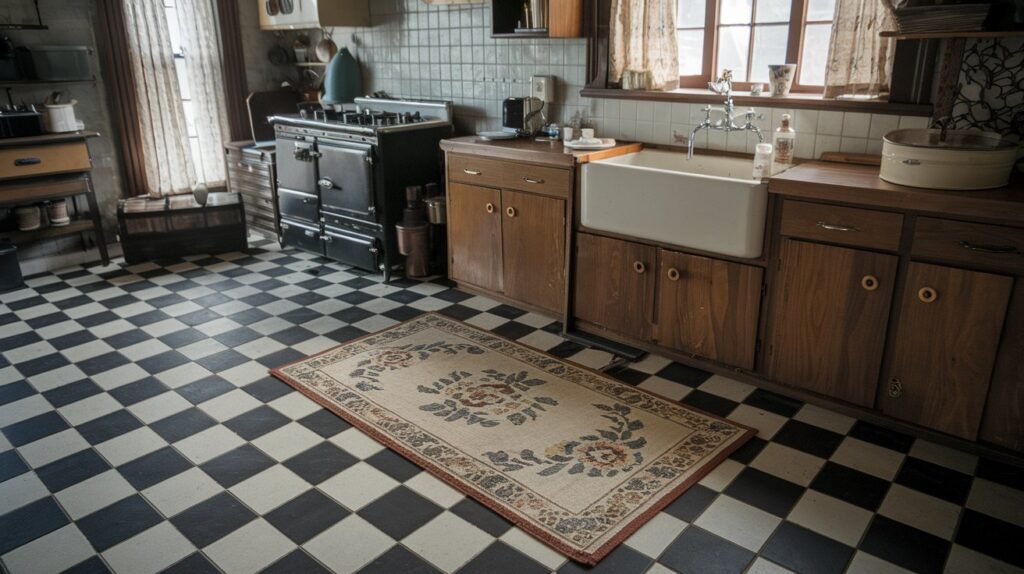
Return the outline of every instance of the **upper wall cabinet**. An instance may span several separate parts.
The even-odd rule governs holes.
[[[305,29],[332,27],[365,27],[370,25],[369,0],[305,0],[256,0],[260,17],[260,28],[266,30]]]
[[[492,37],[513,38],[517,37],[528,38],[569,38],[582,37],[583,7],[583,0],[492,0]]]

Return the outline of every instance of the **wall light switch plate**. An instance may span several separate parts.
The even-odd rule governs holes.
[[[552,102],[555,97],[554,90],[555,76],[543,75],[536,75],[531,77],[531,96],[537,98],[546,103]]]

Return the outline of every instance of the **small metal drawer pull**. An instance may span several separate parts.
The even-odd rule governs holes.
[[[848,226],[836,224],[831,224],[824,221],[817,222],[817,226],[830,231],[842,231],[840,232],[858,231],[858,228],[852,226]]]
[[[974,244],[966,240],[963,240],[958,243],[963,248],[973,251],[995,254],[1020,254],[1019,250],[1015,246],[1009,245],[994,245]]]
[[[916,166],[921,164],[921,161],[916,159],[905,159],[901,162],[906,165]]]
[[[528,183],[535,184],[543,184],[545,180],[541,179],[534,179],[527,177],[523,176],[522,180]]]
[[[41,163],[41,159],[36,157],[28,157],[22,158],[15,159],[14,164],[16,166],[23,166],[36,165]]]
[[[463,170],[464,173],[470,175],[477,176],[481,175],[482,172],[478,170],[464,169]]]
[[[669,268],[667,272],[667,276],[669,280],[674,281],[678,281],[680,277],[680,272],[675,268]]]
[[[488,203],[485,205],[485,209],[488,214],[493,214],[495,210],[495,208],[493,204],[492,203]]]
[[[634,261],[633,266],[634,271],[639,274],[643,274],[646,270],[646,267],[644,263],[640,261]]]
[[[511,207],[506,208],[506,214],[510,217],[516,217],[517,213],[516,209],[515,208],[510,206]]]
[[[937,293],[935,289],[930,287],[922,287],[918,292],[918,297],[921,302],[926,303],[932,303],[937,300]]]
[[[309,204],[315,203],[316,199],[311,197],[303,197],[301,200],[302,204],[308,205]]]
[[[902,383],[899,378],[893,377],[889,381],[887,392],[888,396],[892,398],[897,398],[901,397],[903,390]]]
[[[861,285],[865,290],[869,291],[873,291],[877,290],[879,286],[879,282],[877,278],[873,275],[868,274],[861,278]]]

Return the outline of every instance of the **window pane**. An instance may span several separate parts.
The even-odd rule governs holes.
[[[824,85],[824,80],[827,63],[827,55],[832,28],[832,24],[812,24],[806,26],[803,40],[802,59],[799,68],[799,83],[805,85]]]
[[[785,64],[787,47],[788,31],[788,25],[771,25],[769,26],[756,26],[754,33],[754,43],[753,58],[751,70],[751,82],[769,82],[768,66],[774,64]]]
[[[744,81],[747,76],[747,64],[750,30],[750,26],[719,27],[718,52],[718,69],[712,71],[712,76],[717,77],[723,69],[732,70],[734,81]]]
[[[681,30],[677,32],[679,56],[679,72],[681,76],[702,75],[704,30]]]
[[[720,6],[720,24],[745,24],[750,23],[751,19],[752,5],[752,0],[722,0]]]
[[[706,0],[678,0],[677,5],[677,9],[676,28],[694,28],[698,27],[703,28],[705,24],[705,16]]]
[[[834,20],[835,0],[809,0],[806,15],[806,21]]]
[[[788,22],[790,18],[791,0],[759,0],[756,7],[755,23],[767,23]]]

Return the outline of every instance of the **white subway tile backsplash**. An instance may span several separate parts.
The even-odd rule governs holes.
[[[819,113],[817,129],[816,133],[822,135],[838,136],[842,134],[844,112],[828,111],[822,111]]]
[[[638,121],[643,121],[648,122],[653,121],[654,102],[648,101],[638,101],[636,104],[636,116]]]
[[[795,130],[799,133],[813,134],[817,132],[819,113],[817,110],[796,110],[796,117]]]
[[[815,138],[814,158],[819,158],[823,152],[835,152],[840,151],[841,138],[839,136],[831,135],[817,135]]]
[[[871,123],[869,133],[869,138],[880,141],[885,134],[899,128],[900,117],[895,115],[872,114],[871,119]]]
[[[867,138],[851,137],[842,136],[840,143],[840,151],[844,153],[856,153],[860,154],[866,152]]]
[[[920,129],[927,128],[929,124],[929,119],[924,117],[904,116],[900,117],[899,128],[902,129]]]
[[[863,138],[868,137],[871,115],[867,113],[863,113],[845,112],[843,119],[842,136],[846,137]]]

